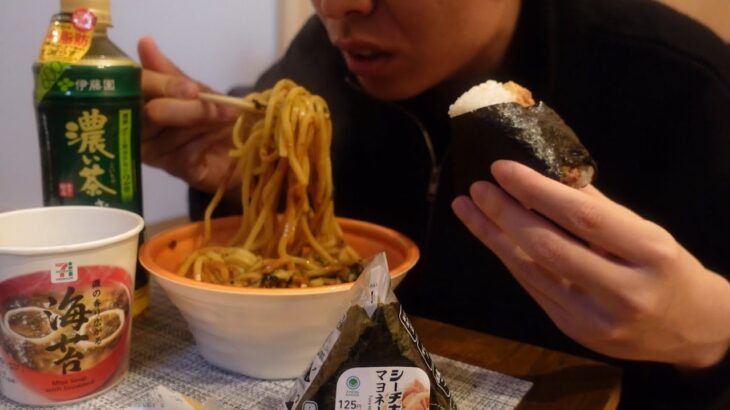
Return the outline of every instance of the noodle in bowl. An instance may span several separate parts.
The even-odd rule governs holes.
[[[243,97],[253,108],[240,114],[232,132],[231,165],[206,210],[203,221],[163,232],[144,244],[140,253],[141,262],[155,278],[185,318],[203,357],[213,364],[249,376],[268,379],[291,378],[301,374],[349,305],[349,290],[360,272],[362,259],[384,251],[392,269],[392,286],[396,285],[419,258],[414,242],[395,231],[369,223],[335,217],[330,146],[332,139],[332,126],[327,102],[288,79],[281,79],[270,89]],[[242,215],[214,220],[211,215],[229,188],[232,178],[239,178]]]
[[[194,336],[200,353],[208,362],[222,368],[252,377],[267,379],[296,378],[304,371],[328,334],[334,329],[349,303],[349,293],[352,283],[302,288],[262,288],[238,287],[201,282],[175,274],[178,268],[188,256],[204,242],[204,223],[197,222],[166,230],[148,239],[142,246],[140,252],[141,263],[164,290],[171,301],[180,311]],[[363,259],[385,251],[390,266],[392,286],[396,287],[419,258],[419,250],[411,240],[394,230],[366,222],[337,217],[346,241]],[[211,220],[211,237],[215,242],[224,243],[238,231],[241,221],[239,216]]]
[[[330,149],[332,138],[332,125],[326,100],[288,79],[280,79],[272,89],[251,93],[242,99],[255,108],[241,112],[232,131],[232,148],[228,153],[232,161],[205,212],[203,243],[186,258],[178,269],[179,274],[212,283],[260,287],[307,287],[355,281],[362,268],[358,252],[348,244],[335,217]],[[229,182],[235,175],[240,178],[241,221],[238,231],[225,242],[212,240],[210,226],[211,215],[229,188]]]

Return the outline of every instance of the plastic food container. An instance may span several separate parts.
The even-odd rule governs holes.
[[[297,377],[303,373],[348,306],[352,283],[305,288],[292,288],[276,289],[236,287],[199,282],[176,274],[177,267],[203,240],[203,222],[195,222],[166,230],[148,239],[139,251],[142,264],[163,289],[185,319],[201,354],[209,363],[227,370],[260,379],[281,379]],[[392,287],[396,287],[418,260],[419,252],[415,243],[405,236],[389,228],[362,221],[338,218],[345,239],[364,259],[384,251],[389,261]],[[212,220],[212,235],[215,243],[224,243],[237,232],[241,218],[234,216]]]
[[[3,395],[19,403],[30,405],[64,404],[84,399],[102,392],[120,381],[128,370],[134,284],[138,238],[144,224],[143,219],[135,213],[119,209],[88,206],[59,206],[0,213],[0,389]]]

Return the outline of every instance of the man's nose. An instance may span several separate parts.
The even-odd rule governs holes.
[[[371,13],[375,5],[374,4],[376,0],[314,0],[315,8],[317,8],[321,17],[333,19],[340,19],[350,15],[359,14],[366,15]]]

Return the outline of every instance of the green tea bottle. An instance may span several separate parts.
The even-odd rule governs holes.
[[[38,58],[33,68],[35,79],[34,99],[40,141],[44,205],[88,205],[121,208],[142,214],[140,143],[142,99],[141,90],[141,68],[107,37],[107,29],[111,27],[110,0],[60,0],[61,12],[53,16]],[[148,306],[148,275],[142,267],[138,265],[135,280],[134,315],[141,313]]]

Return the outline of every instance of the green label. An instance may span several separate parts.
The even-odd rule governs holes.
[[[132,109],[119,109],[119,134],[118,138],[119,142],[120,184],[122,202],[130,202],[134,200],[135,187],[134,174],[135,176],[134,164],[136,156],[132,151],[132,132],[133,126],[132,113]]]
[[[142,214],[141,184],[141,166],[139,156],[139,142],[142,100],[140,94],[140,69],[132,66],[109,67],[105,68],[67,65],[59,79],[47,92],[37,105],[37,115],[42,157],[44,201],[47,205],[86,205],[107,206],[125,209]],[[50,63],[40,67],[39,75],[45,69]]]
[[[36,76],[36,84],[34,96],[34,99],[36,106],[49,91],[53,88],[64,73],[68,64],[55,61],[42,65],[38,68],[38,72]]]
[[[141,95],[140,85],[141,71],[139,67],[125,65],[105,67],[67,64],[55,61],[35,66],[35,101],[37,105],[44,98],[106,98],[137,97]]]

